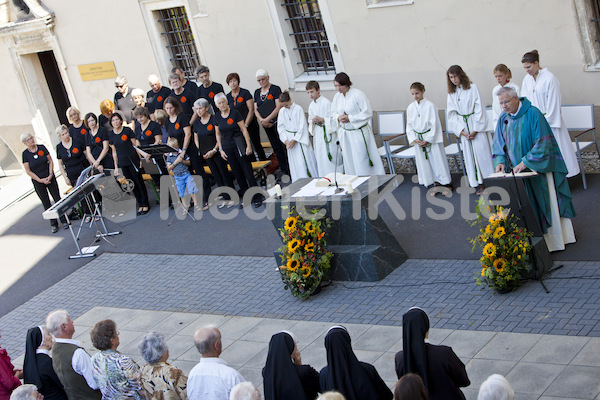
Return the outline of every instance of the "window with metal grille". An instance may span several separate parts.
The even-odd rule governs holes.
[[[177,67],[184,72],[186,78],[194,78],[194,69],[201,64],[186,11],[184,7],[175,7],[156,11],[158,24],[162,28],[161,33],[162,38],[169,53],[170,60],[174,67]]]
[[[282,6],[286,9],[288,16],[285,20],[291,24],[292,30],[290,34],[295,40],[296,46],[293,50],[299,53],[300,59],[298,62],[303,68],[306,73],[317,73],[335,72],[335,67],[327,34],[322,19],[321,12],[319,7],[318,0],[283,0]]]

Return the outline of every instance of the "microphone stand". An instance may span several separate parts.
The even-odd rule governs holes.
[[[336,142],[337,149],[336,154],[336,159],[334,171],[334,182],[336,187],[335,194],[340,193],[344,191],[344,189],[339,187],[338,185],[337,176],[337,169],[339,157],[340,147],[340,143],[338,139]]]

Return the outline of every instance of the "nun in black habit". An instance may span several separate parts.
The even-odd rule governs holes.
[[[320,391],[319,376],[318,372],[309,365],[302,365],[300,354],[298,350],[296,342],[292,334],[288,332],[279,332],[271,337],[265,368],[263,368],[263,387],[265,400],[314,400]]]
[[[377,400],[392,399],[392,393],[373,366],[358,360],[351,347],[351,339],[347,330],[341,326],[331,327],[325,337],[325,345],[327,357],[327,366],[320,371],[321,390],[324,392],[334,390],[344,395],[346,400]]]
[[[52,347],[52,339],[47,330],[41,327],[35,327],[28,330],[26,338],[26,351],[24,359],[23,374],[23,379],[26,384],[33,384],[37,386],[39,393],[43,395],[45,400],[67,400],[67,396],[60,381],[55,372],[52,365],[52,361],[49,352]]]
[[[464,400],[465,396],[459,388],[469,386],[470,382],[466,372],[465,366],[454,352],[451,347],[426,343],[430,326],[428,316],[422,309],[414,307],[403,315],[403,350],[397,353],[395,357],[395,366],[398,379],[408,373],[419,374],[428,390],[430,400]]]

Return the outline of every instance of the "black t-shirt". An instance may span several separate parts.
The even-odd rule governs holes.
[[[93,135],[90,130],[86,136],[86,146],[90,148],[90,152],[92,156],[96,159],[98,158],[103,149],[103,142],[109,140],[107,131],[103,127],[99,127],[95,135]]]
[[[106,132],[111,132],[113,128],[112,127],[110,124],[109,118],[104,116],[105,115],[101,114],[98,117],[98,125],[106,130]]]
[[[200,154],[203,155],[216,147],[216,142],[215,125],[214,116],[211,115],[207,123],[202,125],[201,119],[197,118],[193,125],[193,133],[196,133],[198,137]]]
[[[196,96],[195,92],[192,92],[185,88],[178,96],[173,89],[170,95],[176,98],[180,103],[182,107],[184,113],[190,119],[193,114],[193,104],[196,100]]]
[[[115,94],[114,99],[115,109],[122,112],[127,123],[131,122],[133,118],[132,113],[133,109],[137,106],[131,94],[133,89],[129,88],[125,96],[119,91]]]
[[[85,167],[84,163],[86,159],[84,153],[84,148],[79,146],[72,140],[71,146],[68,150],[61,141],[56,147],[56,152],[57,158],[61,160],[67,173],[69,179],[74,186],[75,182],[72,181],[77,179]]]
[[[50,173],[49,168],[49,163],[48,159],[49,153],[47,149],[44,145],[39,144],[35,153],[30,152],[28,149],[25,149],[22,154],[22,164],[28,163],[30,171],[37,175],[41,179],[48,177]]]
[[[189,90],[192,93],[196,94],[198,86],[197,85],[195,82],[188,80],[185,81],[187,82],[183,85],[185,89]]]
[[[282,92],[279,86],[275,85],[270,85],[268,93],[264,95],[261,95],[261,88],[256,89],[254,96],[255,105],[258,109],[264,102],[271,100],[278,100]],[[273,120],[276,121],[277,117]]]
[[[221,136],[221,142],[223,147],[231,148],[231,147],[235,146],[235,138],[238,137],[243,136],[242,132],[239,127],[238,122],[243,121],[240,113],[235,110],[230,110],[229,114],[226,118],[222,117],[219,111],[214,117],[215,122],[219,129]]]
[[[110,144],[115,146],[117,157],[119,167],[131,165],[134,163],[139,166],[139,158],[131,140],[135,138],[134,133],[129,127],[124,127],[120,133],[116,134],[112,132],[108,134]]]
[[[150,113],[154,113],[157,109],[163,109],[163,103],[166,98],[171,94],[171,89],[163,85],[157,93],[151,90],[147,92],[146,107],[149,109]]]
[[[203,98],[207,100],[212,106],[214,111],[217,111],[214,101],[214,96],[219,93],[225,93],[222,85],[213,81],[210,86],[205,88],[202,84],[198,86],[197,94],[197,98]]]
[[[78,127],[73,126],[75,125],[70,125],[68,129],[69,129],[69,133],[71,137],[73,140],[74,144],[80,147],[85,147],[86,140],[85,142],[85,140],[88,129],[82,122],[80,126]]]
[[[169,116],[165,120],[165,127],[167,131],[169,137],[173,137],[177,139],[179,144],[179,148],[183,149],[184,141],[185,137],[184,128],[190,126],[189,119],[184,113],[178,115],[175,122],[171,122]],[[186,150],[186,154],[190,152],[190,149],[195,148],[195,144],[191,136],[188,147]]]
[[[155,136],[159,136],[162,137],[162,131],[158,123],[150,120],[149,124],[143,132],[142,131],[141,123],[140,125],[136,120],[135,129],[135,138],[139,141],[141,146],[145,146],[149,145],[154,144],[155,140]]]
[[[246,102],[253,98],[249,91],[246,89],[240,88],[239,94],[234,99],[231,92],[227,94],[227,98],[230,108],[239,112],[241,116],[245,119],[249,111]]]

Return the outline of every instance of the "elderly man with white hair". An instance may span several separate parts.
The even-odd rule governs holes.
[[[238,384],[232,389],[230,393],[229,400],[261,400],[261,395],[258,389],[254,387],[253,383],[247,382],[243,382]]]
[[[498,374],[494,374],[490,376],[481,384],[477,399],[478,400],[514,400],[514,391],[507,379],[503,376]]]
[[[94,400],[98,400],[103,397],[98,389],[98,385],[92,374],[91,359],[88,353],[84,350],[79,341],[72,339],[75,330],[73,322],[70,318],[67,310],[55,310],[48,315],[46,319],[46,325],[48,330],[54,337],[54,344],[51,351],[53,367],[59,379],[63,385],[69,399]]]
[[[171,91],[170,87],[163,86],[160,79],[157,75],[153,74],[148,76],[148,82],[151,88],[151,90],[147,92],[146,97],[146,106],[149,110],[151,115],[151,119],[154,120],[154,112],[157,110],[162,110],[164,101],[169,95]]]
[[[36,386],[32,384],[24,384],[19,387],[13,391],[10,397],[10,400],[41,400],[45,397],[39,393]]]
[[[190,372],[187,384],[187,395],[190,400],[228,400],[232,389],[238,384],[245,381],[242,375],[234,369],[228,366],[226,362],[219,358],[222,351],[221,333],[215,326],[207,326],[197,330],[194,336],[194,342],[197,349],[202,357],[200,361]]]

